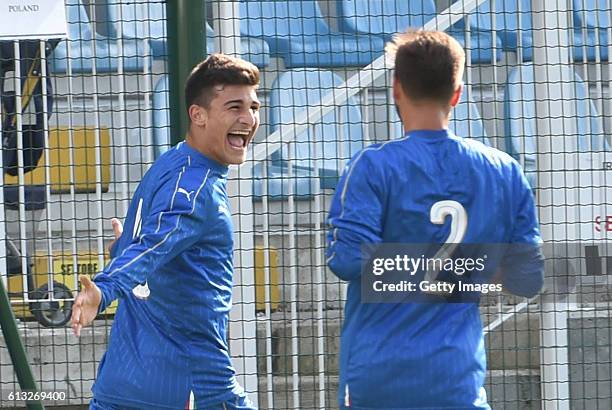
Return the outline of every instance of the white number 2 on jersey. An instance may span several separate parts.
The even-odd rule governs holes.
[[[449,258],[455,250],[457,244],[461,243],[466,233],[468,221],[468,216],[466,210],[459,202],[451,200],[445,200],[434,203],[430,211],[430,221],[435,224],[439,225],[443,225],[447,216],[451,216],[451,224],[450,233],[445,243],[433,257],[435,259],[442,259]],[[439,272],[439,269],[429,269],[425,275],[424,280],[434,283]],[[434,267],[440,264],[433,264]]]

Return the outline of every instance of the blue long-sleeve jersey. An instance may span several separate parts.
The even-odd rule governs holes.
[[[533,196],[518,164],[507,155],[473,140],[462,139],[445,130],[409,132],[404,138],[370,146],[356,154],[346,167],[338,185],[330,210],[327,255],[328,266],[335,274],[349,283],[341,343],[339,399],[341,406],[358,409],[489,409],[483,387],[486,364],[482,326],[477,303],[420,303],[373,304],[361,303],[361,292],[362,244],[399,243],[444,243],[449,236],[451,220],[448,216],[442,225],[431,222],[430,210],[438,201],[457,201],[467,212],[467,225],[463,242],[492,244],[509,243],[537,244],[541,243]],[[512,270],[502,269],[502,284],[505,290],[524,296],[534,296],[543,284],[543,258],[537,246],[531,246],[529,254],[520,256],[521,263],[515,263]]]
[[[233,279],[233,229],[226,190],[227,167],[212,161],[185,143],[181,143],[158,159],[144,176],[133,197],[124,224],[124,232],[112,250],[113,259],[94,280],[103,293],[101,312],[116,298],[120,299],[112,328],[107,352],[102,359],[94,389],[94,396],[101,401],[141,408],[184,408],[192,390],[200,408],[223,401],[242,391],[236,381],[228,350],[226,331],[231,303]]]

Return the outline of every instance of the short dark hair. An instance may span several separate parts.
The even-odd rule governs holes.
[[[427,100],[434,101],[444,104],[448,104],[454,92],[460,84],[465,62],[465,53],[462,47],[454,38],[443,32],[417,30],[399,34],[387,46],[387,51],[395,55],[395,67],[394,76],[400,83],[405,94],[415,100]]]
[[[207,107],[214,96],[214,87],[221,85],[246,85],[257,86],[259,83],[259,71],[257,67],[251,63],[241,59],[227,55],[214,53],[194,67],[186,81],[185,86],[185,102],[187,113],[190,106],[194,104]]]

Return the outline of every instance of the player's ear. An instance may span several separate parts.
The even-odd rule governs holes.
[[[403,94],[403,90],[401,86],[401,84],[398,78],[394,76],[393,77],[393,86],[392,88],[394,100],[396,101],[396,103],[402,100]]]
[[[451,98],[451,99],[450,103],[451,107],[455,107],[458,103],[460,101],[461,95],[463,91],[464,84],[463,82],[459,84],[459,85],[454,92]]]
[[[192,124],[202,127],[206,125],[208,118],[208,113],[205,108],[201,106],[196,104],[192,104],[189,108],[189,116]]]

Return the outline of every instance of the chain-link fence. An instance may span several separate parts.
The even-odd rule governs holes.
[[[612,338],[610,284],[612,265],[608,243],[612,229],[612,151],[612,105],[610,100],[612,11],[609,1],[332,0],[214,1],[191,2],[192,11],[205,20],[202,56],[215,52],[239,55],[260,68],[261,123],[246,163],[231,170],[228,191],[234,216],[235,244],[233,309],[230,314],[229,347],[239,382],[261,409],[338,408],[339,350],[347,283],[333,275],[325,264],[326,219],[338,180],[348,160],[367,145],[399,138],[404,134],[392,95],[392,61],[384,53],[385,42],[408,27],[445,30],[466,49],[465,90],[448,126],[459,136],[472,138],[510,154],[522,165],[536,200],[544,243],[576,249],[547,255],[547,276],[565,277],[564,287],[551,278],[543,294],[529,300],[510,296],[484,297],[480,304],[487,355],[486,392],[494,409],[612,409]],[[178,139],[170,130],[172,91],[169,76],[169,42],[173,35],[164,0],[66,0],[67,39],[0,41],[4,187],[0,194],[0,269],[36,381],[42,392],[64,392],[66,397],[48,404],[87,408],[100,359],[105,352],[117,304],[112,305],[77,339],[68,326],[79,275],[95,275],[110,260],[106,247],[113,237],[110,218],[124,218],[136,187],[151,164]],[[0,344],[0,407],[26,407],[8,393],[20,391],[5,343]]]

